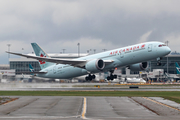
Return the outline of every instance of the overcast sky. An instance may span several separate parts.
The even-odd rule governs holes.
[[[180,4],[180,0],[0,0],[0,64],[8,64],[8,56],[5,52],[8,48],[7,44],[11,44],[10,51],[16,52],[31,53],[33,50],[30,43],[35,42],[39,44],[47,53],[59,53],[63,51],[62,49],[66,49],[65,53],[77,53],[78,48],[76,43],[80,43],[80,49],[82,53],[86,53],[90,49],[96,49],[97,52],[102,52],[102,49],[108,49],[108,50],[147,41],[160,41],[162,42],[169,41],[169,47],[174,51],[180,52]]]

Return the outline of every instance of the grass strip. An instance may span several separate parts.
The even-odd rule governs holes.
[[[178,103],[180,103],[180,91],[0,91],[0,96],[119,96],[119,97],[123,96],[132,97],[162,97],[166,99],[168,99],[174,101]],[[1,97],[0,99],[2,99]]]
[[[175,103],[180,103],[180,97],[174,96],[164,96],[163,98],[173,101],[177,102]]]
[[[179,99],[180,97],[180,91],[0,91],[0,96],[120,96],[137,97],[170,97],[176,99],[176,98]]]

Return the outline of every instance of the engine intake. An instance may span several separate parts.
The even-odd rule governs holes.
[[[134,64],[129,66],[131,67],[129,67],[131,71],[142,71],[146,69],[147,67],[148,69],[148,62],[143,62],[141,63]]]
[[[91,72],[103,71],[102,70],[104,69],[105,65],[104,61],[100,59],[95,59],[93,60],[92,60],[86,63],[85,67],[86,69],[87,70]]]

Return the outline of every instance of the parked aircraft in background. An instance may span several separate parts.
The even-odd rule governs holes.
[[[124,77],[123,78],[117,79],[112,80],[111,82],[113,82],[118,83],[116,82],[122,83],[120,82],[127,83],[146,83],[146,81],[144,79],[140,78],[134,78],[136,77],[132,78]]]
[[[165,72],[165,76],[169,82],[173,82],[174,81],[174,77],[173,76],[169,76],[171,75]]]
[[[180,68],[177,62],[175,62],[177,74],[176,76],[180,77]]]
[[[30,72],[34,72],[34,69],[31,64],[29,64],[29,68]]]
[[[30,63],[29,66],[29,70],[31,74],[29,77],[33,80],[34,78],[37,82],[42,81],[42,77],[38,77],[35,75],[36,73],[34,69]],[[51,79],[47,78],[43,78],[43,81],[54,81]],[[41,74],[43,74],[42,71]],[[23,72],[26,73],[28,72]],[[35,74],[34,75],[34,73],[35,73]]]
[[[163,43],[161,42],[145,42],[147,43],[142,43],[125,47],[112,50],[87,56],[75,59],[65,59],[51,58],[35,43],[31,43],[32,46],[36,55],[37,56],[33,56],[19,53],[10,52],[6,52],[8,53],[25,57],[34,59],[39,60],[39,62],[41,69],[39,72],[32,72],[35,74],[39,77],[51,78],[58,79],[72,79],[72,78],[88,74],[88,75],[85,80],[91,80],[97,77],[93,74],[97,73],[110,71],[110,75],[106,78],[109,80],[112,80],[118,76],[113,74],[115,68],[118,67],[127,67],[127,65],[129,69],[133,71],[140,71],[145,70],[148,66],[148,65],[147,61],[158,58],[157,59],[157,65],[160,65],[161,56],[162,57],[170,53],[171,49]]]
[[[146,81],[144,79],[140,78],[123,78],[124,80],[124,82],[131,83],[146,83]]]

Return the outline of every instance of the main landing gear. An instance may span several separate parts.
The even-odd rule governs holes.
[[[163,58],[158,57],[157,60],[157,66],[161,66],[161,59]]]
[[[89,75],[85,77],[86,81],[91,81],[91,80],[96,78],[97,77],[93,74],[94,75],[89,74]]]
[[[117,75],[113,75],[114,70],[110,70],[109,73],[110,71],[110,76],[107,77],[107,80],[112,80],[117,78]]]

